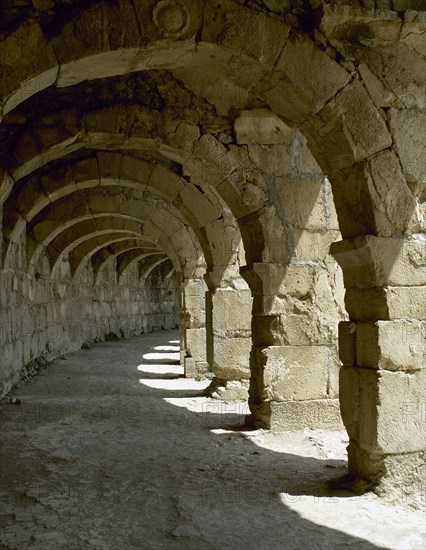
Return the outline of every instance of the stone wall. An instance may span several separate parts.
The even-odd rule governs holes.
[[[0,394],[4,395],[18,380],[44,364],[72,351],[76,351],[92,342],[117,337],[125,337],[155,330],[176,328],[178,323],[178,307],[175,277],[166,278],[160,264],[144,279],[140,279],[137,265],[130,269],[118,284],[112,257],[97,278],[97,284],[93,285],[93,273],[89,262],[78,280],[72,280],[69,276],[69,262],[62,262],[60,279],[50,280],[47,259],[40,261],[40,269],[32,278],[22,271],[0,270]]]

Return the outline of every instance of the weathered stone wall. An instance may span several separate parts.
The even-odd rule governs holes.
[[[66,353],[78,350],[84,344],[113,337],[125,337],[150,331],[178,327],[178,307],[175,277],[166,278],[160,265],[149,274],[146,279],[139,279],[138,267],[129,268],[128,272],[118,283],[112,257],[97,278],[97,284],[93,286],[93,273],[89,262],[78,280],[72,280],[69,276],[69,263],[63,261],[61,279],[50,280],[47,259],[41,260],[42,269],[32,278],[22,271],[0,270],[0,395],[4,394],[22,377],[39,365],[52,360]]]

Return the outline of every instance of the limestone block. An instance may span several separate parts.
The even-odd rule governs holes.
[[[340,232],[335,230],[334,231],[330,230],[325,233],[321,232],[314,232],[297,229],[294,232],[295,253],[298,259],[314,261],[322,261],[326,259],[326,261],[334,261],[331,257],[327,257],[329,254],[330,245],[340,239]]]
[[[322,399],[327,397],[328,369],[328,352],[326,347],[320,346],[271,346],[263,351],[260,359],[264,366],[264,374],[265,396],[267,400],[276,401]]]
[[[243,414],[249,412],[247,401],[248,397],[249,380],[224,380],[214,379],[210,385],[205,391],[204,394],[212,397],[227,401],[245,401],[242,403],[238,403],[233,406],[227,406],[226,409],[228,414],[234,412],[237,414]]]
[[[304,266],[290,265],[286,266],[278,264],[266,264],[254,263],[253,268],[254,274],[258,276],[261,281],[262,294],[265,296],[282,295],[292,295],[298,297],[306,296],[310,292],[313,287],[314,272],[311,266],[305,265]]]
[[[230,288],[219,288],[212,294],[213,316],[213,328],[214,332],[220,334],[229,331],[236,331],[251,332],[251,321],[252,299],[250,290],[241,291],[237,291]]]
[[[360,448],[368,451],[393,454],[419,451],[424,449],[425,442],[424,407],[425,378],[426,370],[418,371],[409,373],[405,372],[378,371],[356,367],[343,367],[340,372],[340,398],[342,417],[350,438],[356,442]]]
[[[404,175],[408,181],[418,183],[418,188],[414,188],[417,192],[420,188],[420,185],[426,181],[426,164],[423,153],[426,147],[426,116],[424,112],[416,109],[406,109],[402,110],[390,109],[388,114],[391,132],[398,152],[398,156],[401,163]]]
[[[212,369],[216,376],[221,379],[227,380],[250,379],[250,366],[249,359],[252,346],[252,342],[250,337],[223,337],[215,335],[213,343],[213,365]]]
[[[411,11],[412,18],[406,16],[404,23],[400,32],[400,40],[418,53],[424,57],[426,57],[426,44],[424,40],[424,34],[426,23],[426,19],[423,11],[420,11],[422,8],[422,3],[420,0],[419,5],[419,12]],[[399,4],[407,4],[406,0],[397,0],[395,10],[400,11]]]
[[[386,295],[389,319],[406,318],[422,319],[426,318],[426,286],[412,287],[409,286],[405,287],[402,286],[398,287],[388,287],[386,290]]]
[[[73,167],[73,175],[75,183],[78,188],[86,186],[86,182],[90,182],[93,181],[95,186],[99,184],[99,173],[97,159],[92,158],[88,159],[79,160]]]
[[[275,432],[284,431],[297,431],[305,428],[318,429],[339,430],[343,428],[338,399],[317,399],[319,400],[299,401],[271,402],[270,407],[271,411],[270,416],[270,429]]]
[[[322,141],[317,145],[323,151],[333,151],[333,155],[325,160],[328,171],[340,170],[345,167],[352,167],[355,161],[359,161],[377,152],[387,148],[392,144],[392,138],[387,129],[386,125],[362,84],[358,80],[354,80],[339,92],[335,98],[314,117],[302,125],[302,129],[310,135],[317,135]],[[369,121],[367,127],[364,123],[365,119]]]
[[[270,346],[276,346],[284,343],[282,335],[282,315],[254,315],[252,323],[252,338],[254,345],[263,347]]]
[[[185,282],[184,291],[184,306],[183,306],[188,323],[189,323],[188,327],[196,328],[205,325],[205,309],[206,299],[205,295],[206,291],[206,287],[204,281],[200,280],[190,280]]]
[[[335,329],[336,321],[323,316],[317,304],[307,304],[303,302],[287,300],[286,303],[288,313],[281,315],[280,325],[274,327],[280,334],[280,342],[293,346],[314,345],[329,345],[335,341]],[[292,313],[295,309],[296,313]]]
[[[369,161],[369,172],[368,185],[374,209],[375,224],[379,235],[391,235],[399,231],[405,231],[409,228],[412,233],[422,230],[422,220],[418,218],[416,200],[406,183],[401,167],[401,158],[392,151],[387,150],[374,155]],[[415,145],[407,138],[413,150],[421,151],[425,149]]]
[[[280,144],[276,145],[271,145],[249,144],[248,147],[249,158],[264,174],[276,176],[281,176],[288,171],[288,168],[291,164],[291,159],[289,151]],[[289,137],[291,138],[295,132],[293,130]]]
[[[378,321],[374,323],[357,323],[356,328],[356,356],[358,366],[391,371],[400,370],[412,371],[426,368],[426,350],[425,346],[426,328],[426,321],[396,320],[394,321]]]
[[[311,112],[317,112],[342,88],[349,82],[350,76],[344,68],[328,56],[325,52],[321,50],[310,40],[300,37],[292,40],[288,40],[277,62],[276,69],[284,72],[285,76],[295,87],[302,98],[309,103]],[[306,59],[311,60],[306,64]]]
[[[407,286],[408,281],[412,286],[419,286],[424,285],[426,269],[426,242],[421,235],[407,239],[374,237],[370,235],[333,243],[329,249],[342,268],[346,288],[356,287],[362,289],[371,287],[396,286]]]
[[[359,9],[356,3],[348,5],[324,4],[324,13],[321,22],[321,28],[331,42],[337,46],[343,47],[346,54],[351,58],[357,51],[355,44],[355,36],[362,44],[364,40],[376,47],[394,42],[398,39],[401,23],[397,13],[388,9],[391,5],[385,1],[377,4],[378,9]],[[396,0],[394,10],[405,10],[407,6],[403,6]],[[366,2],[361,5],[367,8],[375,8],[374,2]]]
[[[327,224],[326,213],[324,199],[323,178],[304,178],[294,177],[290,175],[277,179],[277,190],[288,221],[294,227],[298,229],[308,228],[309,229],[319,229],[326,228]]]
[[[307,143],[306,137],[297,129],[295,129],[293,137],[287,149],[290,155],[291,161],[291,168],[290,172],[294,178],[305,179],[309,179],[323,181],[325,178]],[[289,173],[289,166],[288,164],[284,173]]]
[[[184,174],[190,174],[200,178],[200,185],[206,181],[212,185],[217,186],[228,177],[233,171],[237,169],[242,160],[238,156],[227,151],[223,144],[217,140],[211,134],[204,134],[195,145],[193,157],[184,164]]]
[[[195,218],[200,226],[203,227],[219,217],[220,215],[218,211],[211,203],[205,195],[192,185],[185,185],[180,192],[180,196],[184,204],[189,211]]]
[[[140,44],[140,36],[134,11],[128,2],[120,0],[115,5],[105,4],[86,9],[78,14],[62,28],[61,32],[54,37],[51,42],[57,58],[62,65],[103,52],[107,53],[117,49],[137,48]],[[93,73],[92,78],[101,77],[108,66],[109,56],[105,55],[99,58],[97,63],[93,63]],[[60,83],[60,85],[70,85],[72,75],[68,72],[64,74],[61,69],[61,74],[67,77],[66,81]]]
[[[265,109],[256,109],[248,111],[243,111],[234,122],[234,128],[236,139],[238,144],[261,144],[266,145],[287,143],[294,130],[285,125],[280,118],[270,111]]]
[[[240,85],[236,85],[234,80],[223,79],[223,70],[232,62],[235,68],[235,74],[240,70],[240,66],[237,66],[230,51],[222,50],[218,50],[216,45],[207,43],[198,43],[195,51],[191,53],[191,66],[173,67],[173,74],[180,80],[185,83],[185,87],[201,97],[206,98],[208,102],[214,106],[218,115],[229,116],[230,108],[241,109],[245,109],[248,96],[248,90]],[[247,82],[247,75],[249,71],[245,68],[242,75]],[[255,69],[252,73],[259,74],[261,70]],[[209,66],[209,71],[204,70],[207,63]],[[254,68],[251,63],[250,68]]]
[[[376,106],[379,107],[385,107],[389,106],[392,101],[395,100],[395,96],[390,90],[386,89],[385,85],[370,69],[367,64],[361,63],[359,65],[359,71],[365,85]]]
[[[389,286],[380,288],[372,288],[360,290],[355,288],[351,288],[346,291],[345,301],[347,310],[351,318],[360,321],[365,321],[378,319],[389,320],[405,318],[410,319],[422,319],[426,317],[426,286]]]
[[[228,177],[226,181],[219,185],[218,190],[223,199],[228,203],[234,215],[239,218],[254,212],[264,207],[267,201],[267,185],[260,171],[249,165],[246,164],[241,166]]]
[[[193,357],[186,356],[185,355],[183,365],[184,363],[184,373],[186,378],[195,377],[197,373],[196,364],[196,363]]]
[[[251,226],[249,230],[252,238],[259,239],[255,232],[260,232],[260,226],[265,237],[265,241],[262,253],[262,261],[266,263],[278,263],[287,264],[289,257],[289,251],[287,234],[286,229],[277,215],[277,211],[275,206],[271,205],[265,207],[260,211],[255,214],[251,221]],[[249,254],[257,255],[261,245],[260,246],[253,243],[253,252],[251,246],[247,244],[246,249]],[[241,231],[245,237],[248,228],[244,227]]]
[[[330,346],[328,349],[329,358],[328,356],[328,376],[329,374],[327,393],[330,398],[339,398],[339,385],[340,371],[342,367],[342,363],[339,359],[339,352],[337,346]]]
[[[156,165],[152,171],[149,181],[149,187],[151,187],[169,202],[173,202],[175,199],[183,189],[185,184],[178,176],[169,170],[162,166]]]
[[[186,348],[189,355],[194,358],[195,362],[206,362],[206,332],[205,328],[196,328],[194,329],[186,329],[185,335],[186,341]]]

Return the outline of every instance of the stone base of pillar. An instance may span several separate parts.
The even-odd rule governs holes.
[[[424,504],[426,496],[426,451],[421,451],[399,454],[383,454],[379,452],[366,451],[358,446],[356,442],[351,441],[348,447],[349,477],[355,480],[364,479],[369,487],[378,495],[393,499],[399,502],[419,502]]]
[[[303,430],[304,428],[317,429],[343,430],[344,426],[341,418],[339,400],[337,399],[317,399],[319,400],[271,402],[264,402],[258,405],[254,404],[250,401],[250,408],[253,413],[246,418],[246,423],[257,428],[269,429],[276,432],[283,431],[292,431]]]
[[[196,361],[193,357],[186,356],[183,363],[184,365],[184,376],[187,378],[193,378],[197,376],[197,374],[205,374],[209,372],[209,366],[207,362]]]
[[[194,377],[197,373],[195,361],[193,357],[185,357],[184,360],[184,374],[186,378]]]
[[[228,401],[243,400],[248,400],[249,380],[225,380],[214,377],[210,384],[204,391],[204,395],[214,398]]]

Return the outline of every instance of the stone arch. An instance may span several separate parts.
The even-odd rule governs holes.
[[[160,256],[156,257],[154,255],[149,257],[143,258],[139,263],[139,274],[141,278],[146,279],[155,268],[162,263],[168,262],[168,260],[160,258]],[[170,277],[173,271],[173,266],[168,266],[168,272],[166,277]]]
[[[92,150],[121,150],[125,159],[121,162],[117,158],[115,167],[112,153],[97,153],[99,170],[126,173],[133,176],[137,171],[144,174],[145,183],[151,172],[159,194],[168,200],[174,191],[160,182],[163,178],[168,181],[172,178],[175,189],[182,187],[182,182],[178,183],[176,175],[161,166],[150,168],[142,166],[143,160],[132,160],[127,153],[133,149],[148,152],[155,151],[167,160],[183,163],[190,154],[195,140],[200,136],[198,126],[185,120],[174,121],[174,124],[184,128],[183,135],[174,134],[174,141],[158,137],[154,139],[145,137],[154,131],[161,136],[167,132],[170,122],[162,120],[157,112],[135,106],[116,105],[86,113],[80,117],[74,112],[70,115],[68,110],[54,115],[53,120],[65,133],[66,139],[61,142],[61,134],[52,137],[52,116],[46,117],[47,121],[44,126],[40,121],[40,127],[31,132],[33,140],[24,139],[21,145],[17,143],[15,165],[9,169],[10,175],[5,174],[4,183],[10,177],[17,181],[24,177],[29,177],[32,171],[42,168],[46,163],[55,159],[63,158],[81,148]],[[224,219],[229,219],[228,234],[232,224],[231,216],[224,209],[225,204],[220,195],[208,183],[208,171],[204,170],[201,186],[207,200],[213,204],[208,206],[197,188],[193,189],[184,180],[186,200],[192,200],[197,205],[198,223],[202,226],[204,222],[199,211],[201,209],[203,215],[216,208]],[[214,270],[221,263],[226,262],[225,253],[233,248],[222,246],[227,240],[222,234],[222,238],[216,237],[215,247],[221,257],[216,259]],[[134,118],[141,119],[141,111],[161,119],[147,129],[142,125],[135,125]],[[44,191],[51,199],[61,192],[54,183],[55,188]],[[238,189],[227,193],[233,197],[234,203],[238,196]],[[218,234],[221,224],[216,224],[215,230],[210,232],[212,237]],[[4,198],[11,190],[8,186],[4,193]],[[97,167],[92,166],[94,178]],[[134,115],[129,117],[128,109]],[[71,116],[72,124],[68,123]],[[239,229],[235,226],[236,234]]]
[[[204,261],[201,249],[197,245],[196,236],[190,236],[190,230],[182,222],[178,227],[178,233],[173,232],[173,224],[169,222],[169,230],[171,234],[167,237],[163,237],[164,229],[148,218],[150,213],[148,206],[144,219],[142,211],[137,209],[133,212],[122,212],[112,199],[103,208],[96,211],[89,211],[83,208],[65,218],[63,214],[58,217],[58,210],[67,211],[71,205],[80,206],[79,197],[74,192],[71,196],[75,200],[57,201],[43,210],[43,216],[36,217],[28,226],[29,262],[35,265],[31,260],[31,255],[37,250],[37,246],[47,245],[61,233],[75,224],[92,219],[110,217],[118,217],[133,220],[139,223],[144,223],[143,231],[140,235],[153,242],[158,246],[165,247],[165,251],[173,258],[181,257],[179,264],[184,272],[186,264],[190,274],[194,270],[203,270]],[[54,220],[61,219],[61,224],[53,223],[49,225],[45,222],[51,218]],[[171,248],[169,240],[172,236],[175,244]]]
[[[420,219],[421,177],[424,172],[411,160],[423,147],[411,134],[412,117],[420,129],[419,98],[423,101],[424,60],[418,50],[421,39],[417,18],[388,10],[382,15],[373,11],[374,19],[382,17],[386,24],[386,33],[380,32],[370,13],[358,7],[322,3],[321,18],[305,33],[302,19],[287,13],[264,13],[260,4],[256,9],[230,2],[204,4],[203,18],[200,4],[189,2],[180,7],[182,24],[171,25],[150,10],[144,2],[136,2],[136,11],[130,10],[130,3],[123,0],[115,5],[102,7],[102,19],[97,20],[93,9],[88,8],[63,24],[50,40],[34,17],[27,19],[4,40],[2,63],[6,70],[2,90],[2,113],[7,115],[23,98],[19,94],[30,96],[49,85],[66,86],[82,80],[168,66],[192,89],[216,101],[218,110],[226,111],[231,107],[244,108],[263,101],[275,113],[303,131],[319,164],[330,179],[344,241],[332,249],[343,269],[348,290],[347,301],[351,320],[358,325],[356,339],[348,334],[344,338],[350,351],[345,371],[347,385],[355,388],[345,415],[351,438],[350,462],[354,471],[375,480],[386,470],[396,471],[391,461],[400,454],[398,445],[390,445],[386,428],[375,426],[381,437],[372,437],[367,427],[350,420],[355,415],[361,424],[369,412],[355,399],[373,384],[379,404],[373,406],[377,416],[386,416],[383,398],[385,378],[391,379],[409,395],[408,386],[375,359],[362,356],[363,343],[373,340],[377,348],[382,349],[378,331],[397,331],[403,317],[418,319],[418,311],[406,297],[405,287],[412,274],[416,287],[421,278],[415,266],[405,272],[406,265],[420,265],[412,259],[421,254]],[[408,47],[422,70],[413,72],[413,88],[408,95],[398,74]],[[229,84],[238,97],[228,97],[208,89],[202,75],[207,60],[217,85]],[[367,41],[353,41],[354,22],[367,28]],[[418,443],[417,439],[404,451],[418,464]],[[254,266],[248,276],[253,283],[259,275],[255,268],[260,259],[255,254],[248,262]],[[100,28],[111,32],[88,33],[89,39],[85,43],[79,38],[86,28]],[[142,14],[148,22],[142,38],[137,23]],[[360,296],[369,298],[371,309],[363,310],[359,307]],[[15,47],[28,51],[28,57],[14,58]],[[401,361],[396,370],[411,370],[413,363]],[[379,58],[378,69],[372,70],[371,56]],[[398,298],[395,302],[388,302],[389,287]],[[370,368],[386,372],[371,376]],[[407,140],[412,146],[406,152],[404,144]],[[308,64],[299,62],[307,57],[312,61]],[[368,272],[368,280],[363,279],[362,270]],[[418,432],[417,422],[413,421],[413,431]],[[411,382],[419,375],[417,366]],[[360,121],[366,123],[368,130],[362,129]],[[259,234],[256,225],[252,234]],[[357,365],[368,369],[354,369]]]
[[[83,217],[82,219],[76,219],[73,224],[67,224],[53,240],[45,240],[43,244],[38,245],[29,261],[29,275],[33,274],[42,253],[46,250],[47,255],[51,260],[51,270],[53,267],[53,261],[58,266],[58,254],[66,254],[75,246],[96,235],[110,233],[112,229],[115,235],[129,234],[135,237],[143,238],[146,242],[157,243],[159,238],[159,230],[152,227],[156,231],[147,234],[148,227],[141,228],[141,224],[140,220],[127,216],[109,213],[104,216]],[[166,253],[170,256],[177,267],[177,271],[181,272],[181,265],[180,261],[171,247],[167,245]]]
[[[48,256],[52,270],[59,260],[62,255],[66,254],[76,246],[89,239],[97,235],[101,236],[108,235],[126,236],[128,238],[141,238],[140,225],[138,222],[133,222],[130,220],[124,220],[117,218],[100,220],[99,218],[95,221],[94,219],[79,223],[78,227],[74,226],[71,231],[66,231],[56,237],[46,248],[46,255]],[[146,240],[144,242],[148,247],[154,244]]]
[[[118,265],[118,270],[119,277],[124,277],[128,271],[135,263],[139,263],[143,260],[147,260],[139,267],[139,273],[141,278],[141,269],[143,269],[143,278],[146,278],[153,269],[162,263],[167,260],[167,256],[156,253],[146,254],[145,250],[136,248],[131,251],[125,253],[121,253],[117,259]],[[152,265],[148,264],[152,262]]]
[[[113,25],[110,29],[112,34],[109,43],[99,42],[96,38],[84,44],[76,38],[83,29],[99,24],[98,13],[89,7],[63,26],[61,31],[50,41],[34,18],[26,20],[4,40],[2,65],[6,71],[2,93],[3,116],[25,99],[54,83],[58,87],[73,84],[79,81],[162,67],[181,68],[176,71],[184,81],[190,69],[198,79],[200,72],[194,71],[209,55],[213,72],[220,76],[219,81],[232,81],[240,90],[247,90],[253,79],[253,70],[262,85],[255,92],[269,104],[273,111],[300,127],[307,136],[320,164],[330,176],[339,211],[343,211],[346,204],[357,207],[361,223],[349,224],[341,214],[342,234],[346,237],[408,229],[416,231],[418,224],[414,218],[415,205],[400,173],[400,201],[404,204],[405,216],[395,213],[383,193],[376,196],[369,182],[383,163],[398,163],[395,154],[391,151],[392,137],[363,84],[353,79],[347,70],[305,35],[295,38],[291,37],[291,27],[278,17],[236,5],[230,2],[216,6],[206,4],[204,18],[194,3],[185,9],[189,29],[173,39],[173,32],[166,42],[159,40],[163,29],[155,22],[145,38],[149,45],[142,47],[136,17],[128,2],[121,1],[118,9],[126,22],[126,27],[120,30]],[[342,168],[351,166],[361,162],[354,184],[359,190],[358,198],[352,196],[349,204],[347,194],[339,191],[348,174],[340,173]],[[326,9],[321,20],[321,32],[334,38],[336,16],[344,17],[339,7]],[[355,114],[366,117],[370,126],[369,137],[360,136],[353,115],[353,105],[360,105],[364,112]],[[240,26],[249,25],[252,38],[247,44],[230,31],[237,20]],[[314,61],[316,70],[313,76],[306,71],[303,64],[293,61],[308,56]],[[105,13],[102,26],[110,26],[116,9],[102,6]],[[28,61],[12,59],[15,51],[26,48]],[[212,14],[225,25],[220,32],[211,19]],[[396,16],[388,27],[400,27]],[[397,47],[398,36],[391,35],[392,46]],[[229,67],[240,67],[231,79]],[[400,92],[397,97],[403,104],[408,98]],[[153,15],[146,5],[148,20],[153,21]],[[196,35],[197,41],[185,39]],[[355,6],[354,15],[360,15]],[[328,139],[322,139],[326,130]],[[228,104],[236,103],[230,98]],[[67,44],[65,51],[61,44]]]
[[[204,194],[194,187],[190,186],[185,187],[186,182],[181,180],[173,172],[159,166],[152,170],[145,161],[126,156],[116,159],[113,154],[100,153],[96,159],[78,161],[69,166],[62,179],[33,176],[29,182],[25,180],[19,187],[19,191],[10,196],[5,202],[4,235],[6,242],[14,239],[14,233],[21,231],[24,224],[19,223],[19,215],[29,221],[45,206],[59,197],[66,196],[71,190],[118,184],[124,188],[145,189],[164,199],[167,203],[175,205],[178,210],[182,212],[204,246],[204,254],[212,267],[212,254],[210,247],[220,255],[215,264],[224,264],[223,250],[219,246],[225,241],[218,231],[209,233],[213,246],[208,246],[205,227],[220,217],[220,213]],[[49,193],[49,184],[54,185],[54,193]]]
[[[126,250],[143,250],[146,255],[158,252],[158,247],[147,246],[142,238],[131,235],[125,235],[119,236],[116,234],[107,234],[101,237],[96,236],[86,240],[82,243],[72,248],[69,253],[69,259],[71,270],[71,277],[78,279],[79,274],[84,268],[86,263],[90,261],[94,254],[100,250],[107,249],[111,255],[115,256]],[[117,275],[121,275],[117,265]]]
[[[65,185],[66,188],[63,192],[63,197],[69,196],[69,194],[77,193],[84,202],[80,203],[84,205],[86,200],[90,200],[90,195],[93,194],[96,188],[93,185],[92,181],[81,182],[77,191],[74,184]],[[154,218],[157,215],[141,203],[136,202],[129,205],[127,212],[131,215],[139,209],[145,212],[146,219]],[[161,204],[167,209],[170,210],[171,215],[177,220],[182,220],[177,223],[183,224],[184,222],[181,216],[175,208],[171,205],[163,202],[162,204],[160,199],[155,199],[156,201],[157,207],[161,207]],[[107,195],[104,194],[104,197],[99,197],[99,200],[110,203],[111,213],[119,210],[118,204],[114,205],[114,200],[109,200]],[[108,180],[105,182],[108,188],[114,189],[115,180]],[[12,207],[9,211],[6,207],[6,214],[5,218],[7,227],[8,219],[8,212],[17,213]],[[40,218],[40,213],[42,212],[42,208],[46,203],[42,201],[37,214]],[[23,224],[16,223],[15,226],[17,232],[23,227]],[[133,185],[130,181],[129,186],[130,190],[139,185],[136,181]],[[90,206],[85,207],[79,206],[80,209],[87,210]],[[105,188],[101,186],[98,194],[102,194],[102,189]],[[31,221],[30,215],[26,215],[26,218]],[[87,189],[87,197],[84,193],[84,189]],[[122,187],[126,186],[122,181]],[[53,225],[57,224],[52,220]],[[56,203],[48,203],[53,205]],[[66,205],[64,210],[67,210]],[[60,217],[56,219],[61,219],[61,215]],[[6,232],[6,239],[8,236]],[[64,194],[68,192],[68,195]]]

